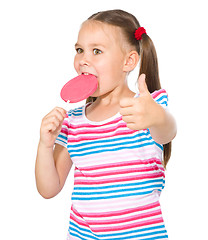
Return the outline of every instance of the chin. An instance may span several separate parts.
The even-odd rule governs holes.
[[[98,97],[102,94],[99,94],[97,90],[89,97]]]

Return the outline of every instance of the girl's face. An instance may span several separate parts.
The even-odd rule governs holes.
[[[74,59],[74,66],[78,74],[92,74],[96,76],[98,80],[98,88],[92,96],[97,97],[111,92],[123,84],[126,77],[126,73],[123,68],[125,61],[125,54],[121,47],[121,38],[122,38],[120,29],[117,27],[93,21],[86,21],[82,26],[79,33],[77,43],[75,44],[76,52],[77,52]]]

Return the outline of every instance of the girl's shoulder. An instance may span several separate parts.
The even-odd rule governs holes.
[[[159,89],[161,90],[157,90],[152,93],[151,94],[151,95],[154,100],[155,101],[159,104],[166,108],[168,105],[168,95],[165,89]]]
[[[165,108],[168,106],[168,95],[165,89],[160,89],[158,90],[157,90],[151,93],[151,95],[155,102],[156,102],[161,105]],[[139,97],[139,93],[136,93],[135,97]]]

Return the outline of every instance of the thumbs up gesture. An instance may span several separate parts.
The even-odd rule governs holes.
[[[138,80],[139,96],[138,98],[125,98],[120,101],[120,113],[122,116],[123,121],[127,122],[127,127],[133,130],[140,130],[149,128],[161,123],[162,111],[163,111],[161,106],[154,101],[149,91],[145,81],[145,74],[141,74]]]

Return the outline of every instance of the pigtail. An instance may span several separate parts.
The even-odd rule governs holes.
[[[141,58],[140,62],[140,66],[139,75],[143,73],[146,75],[146,81],[149,92],[151,93],[162,88],[161,87],[159,76],[159,72],[157,56],[155,48],[153,43],[151,39],[147,34],[143,34],[140,43],[140,58]],[[163,164],[165,168],[167,168],[166,167],[171,155],[171,142],[168,143],[163,145]]]
[[[155,48],[153,43],[151,39],[147,34],[143,34],[142,39],[140,43],[141,44],[140,49],[141,47],[140,59],[141,57],[140,66],[140,74],[144,73],[146,76],[146,81],[148,88],[149,92],[151,92],[152,94],[153,91],[161,89],[160,81],[159,76],[159,72],[157,56]]]

